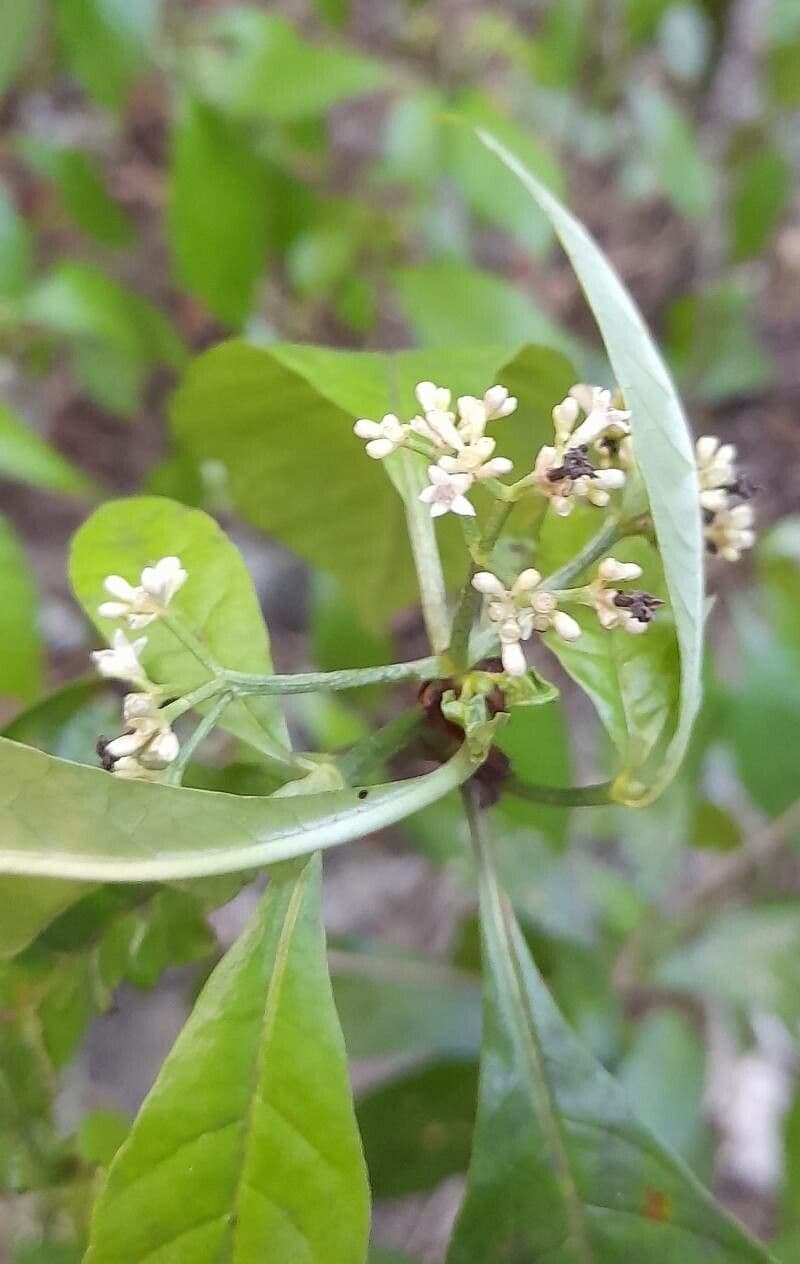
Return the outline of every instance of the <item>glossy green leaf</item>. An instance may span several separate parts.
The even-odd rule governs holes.
[[[214,459],[226,467],[233,504],[245,518],[339,579],[365,622],[377,627],[393,612],[414,602],[417,588],[405,530],[402,502],[377,462],[368,460],[351,430],[356,417],[379,417],[392,410],[411,417],[418,409],[412,392],[417,381],[431,379],[449,384],[459,393],[481,393],[498,379],[521,396],[519,414],[503,422],[503,450],[519,463],[531,461],[533,424],[542,424],[573,379],[569,363],[556,353],[539,348],[439,349],[382,355],[282,344],[262,349],[232,341],[197,358],[173,401],[172,424],[179,443],[198,461]],[[459,583],[464,569],[464,544],[457,524],[446,523],[437,531],[448,577]],[[314,487],[314,513],[301,512],[286,492],[301,468]]]
[[[22,546],[9,524],[0,517],[0,622],[0,694],[21,700],[30,700],[40,689],[42,678],[42,650],[37,623],[39,602],[29,563]]]
[[[165,1264],[216,1264],[222,1257],[238,1264],[272,1256],[283,1264],[358,1264],[366,1257],[369,1205],[365,1168],[353,1112],[343,1043],[330,991],[319,905],[320,865],[316,858],[273,878],[263,902],[240,939],[212,975],[109,1172],[108,1180],[95,1208],[86,1264],[111,1264],[158,1259]]]
[[[216,17],[210,26],[211,44],[196,59],[195,69],[205,94],[230,113],[252,118],[285,122],[323,113],[338,101],[359,96],[388,85],[389,73],[379,62],[358,53],[333,47],[330,42],[315,44],[307,42],[284,17],[252,7],[231,10]]]
[[[274,798],[258,798],[119,780],[102,771],[64,761],[0,738],[0,873],[117,882],[168,881],[258,868],[364,836],[427,806],[465,780],[475,768],[464,750],[433,772],[410,780],[368,788]]]
[[[100,618],[96,610],[106,597],[103,586],[106,575],[119,574],[135,584],[143,568],[164,556],[178,554],[190,576],[175,599],[173,609],[201,639],[210,655],[228,669],[267,673],[271,668],[268,638],[252,583],[242,558],[212,518],[204,513],[155,496],[107,502],[80,528],[73,540],[70,559],[70,576],[74,591],[97,628],[110,640],[117,623]],[[172,632],[156,621],[146,629],[148,643],[141,659],[153,680],[169,686],[176,695],[189,692],[211,678],[208,670],[185,648]],[[222,718],[223,725],[276,759],[283,759],[281,744],[286,745],[284,725],[276,699],[251,697],[233,703]]]
[[[0,476],[8,478],[17,479],[35,486],[72,495],[90,496],[94,487],[86,475],[42,439],[7,407],[0,404]]]
[[[266,260],[267,238],[267,171],[247,134],[220,112],[190,97],[183,101],[172,135],[168,232],[178,282],[202,299],[216,316],[235,327],[241,324],[249,313]]]
[[[536,968],[504,893],[498,888],[488,856],[483,857],[480,882],[485,981],[484,1041],[475,1139],[466,1197],[448,1254],[448,1264],[547,1258],[567,1264],[617,1264],[622,1260],[647,1260],[649,1264],[706,1264],[710,1261],[766,1264],[767,1256],[715,1203],[684,1166],[631,1113],[621,1088],[579,1042],[559,1013]]]
[[[622,791],[634,799],[654,797],[673,776],[684,755],[699,704],[704,611],[703,602],[703,546],[693,447],[683,410],[671,378],[637,308],[608,261],[583,227],[511,153],[490,135],[481,132],[481,140],[518,179],[536,204],[548,215],[568,255],[599,326],[617,380],[630,407],[636,455],[647,488],[680,648],[681,662],[681,687],[679,709],[674,733],[654,781],[646,788],[632,784]]]

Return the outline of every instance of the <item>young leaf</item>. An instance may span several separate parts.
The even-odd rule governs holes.
[[[156,496],[107,502],[86,521],[74,537],[70,557],[70,577],[76,595],[97,628],[108,636],[117,624],[98,616],[98,607],[107,597],[103,587],[105,576],[118,573],[135,584],[143,568],[164,556],[178,554],[190,577],[175,598],[173,608],[198,636],[212,657],[231,670],[266,673],[271,670],[268,636],[249,575],[240,555],[213,519],[204,513]],[[210,672],[187,650],[170,630],[156,621],[145,630],[148,640],[142,660],[152,679],[183,695],[210,679]],[[276,699],[252,697],[232,703],[222,718],[221,724],[273,758],[284,761],[285,727]]]
[[[172,135],[168,222],[169,236],[178,282],[202,299],[216,316],[231,325],[240,326],[251,310],[255,287],[265,266],[267,242],[267,175],[265,167],[243,129],[207,105],[190,98],[183,102]]]
[[[266,798],[170,787],[117,779],[101,770],[71,763],[0,738],[0,873],[117,882],[167,881],[247,870],[302,855],[367,835],[431,804],[469,777],[475,768],[465,749],[435,771],[410,780],[355,790]]]
[[[68,908],[78,901],[89,888],[86,884],[41,878],[37,879],[13,876],[0,877],[0,959],[14,956],[28,946],[38,934],[53,922]]]
[[[4,695],[22,700],[31,700],[39,690],[42,678],[42,652],[37,624],[38,612],[38,597],[31,574],[30,565],[21,545],[8,523],[0,517],[0,631],[0,643],[2,650],[0,657],[0,696]]]
[[[480,843],[480,894],[485,977],[484,1041],[476,1129],[467,1193],[448,1256],[448,1264],[550,1258],[576,1264],[614,1264],[621,1260],[647,1260],[649,1264],[708,1264],[766,1264],[767,1256],[714,1202],[685,1167],[632,1116],[621,1088],[577,1040],[559,1013],[534,964],[504,892],[498,887],[486,841]]]
[[[222,1258],[238,1264],[271,1257],[283,1264],[361,1264],[367,1252],[369,1196],[363,1157],[354,1118],[343,1043],[331,995],[320,914],[320,860],[316,857],[273,877],[265,898],[242,936],[210,978],[116,1158],[95,1209],[86,1264],[117,1264],[123,1243],[125,1261],[159,1260],[214,1264]]]
[[[537,206],[547,214],[572,264],[594,314],[618,382],[630,409],[636,455],[646,485],[676,626],[681,658],[681,693],[675,731],[654,780],[646,788],[631,781],[619,791],[631,801],[649,801],[672,779],[685,753],[700,699],[703,626],[703,543],[693,446],[683,410],[672,380],[635,304],[605,256],[584,228],[522,164],[489,133],[478,132],[480,140],[523,185]]]
[[[118,4],[118,0],[59,0],[56,10],[58,32],[64,52],[73,72],[90,95],[103,105],[116,110],[123,105],[134,77],[144,63],[148,44],[154,33],[160,0],[141,0],[135,5]]]

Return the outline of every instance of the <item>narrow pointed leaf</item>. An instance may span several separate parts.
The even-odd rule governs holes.
[[[632,1116],[621,1087],[579,1042],[558,1011],[535,966],[504,893],[499,889],[485,845],[480,866],[482,934],[485,963],[484,1034],[477,1123],[466,1198],[448,1255],[448,1264],[514,1264],[547,1258],[548,1264],[616,1264],[624,1260],[663,1264],[766,1264],[768,1257],[716,1204],[683,1164]]]
[[[371,788],[272,798],[245,796],[120,780],[101,770],[74,764],[0,738],[0,873],[114,882],[168,881],[245,870],[307,854],[374,832],[431,804],[469,777],[476,767],[464,748],[445,765],[421,777]]]
[[[369,1193],[350,1092],[344,1046],[332,999],[320,913],[320,859],[315,857],[273,878],[264,900],[241,937],[211,977],[113,1164],[95,1210],[86,1264],[189,1264],[249,1264],[257,1260],[274,1260],[284,1264],[362,1264],[367,1252]]]
[[[518,179],[551,222],[569,258],[596,319],[618,383],[631,410],[636,455],[647,489],[677,630],[681,656],[681,699],[675,732],[655,780],[647,787],[632,783],[626,788],[629,799],[647,802],[670,781],[684,756],[699,703],[703,628],[703,542],[693,446],[683,409],[672,379],[633,300],[613,268],[587,231],[524,165],[489,133],[478,131],[479,138]]]
[[[179,555],[189,577],[170,605],[203,643],[209,654],[226,668],[265,674],[271,670],[268,636],[253,587],[241,555],[210,516],[159,496],[107,502],[86,521],[73,538],[70,559],[70,578],[77,597],[96,627],[108,640],[119,622],[99,617],[98,606],[109,597],[103,586],[106,576],[116,573],[137,584],[143,568],[164,556]],[[152,679],[181,695],[210,680],[210,672],[186,649],[169,629],[156,620],[143,631],[148,640],[141,660]],[[281,743],[286,744],[285,726],[275,698],[256,697],[235,701],[224,714],[220,724],[273,758],[284,759]]]

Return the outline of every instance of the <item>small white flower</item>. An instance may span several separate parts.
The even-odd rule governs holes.
[[[492,456],[495,446],[495,440],[487,436],[483,436],[459,450],[456,456],[446,455],[439,458],[437,464],[449,474],[463,473],[472,475],[475,479],[498,477],[511,471],[513,464],[506,458]]]
[[[755,542],[753,507],[748,503],[739,503],[730,508],[719,511],[705,527],[705,535],[707,547],[712,554],[721,556],[726,561],[735,562],[740,559],[742,552],[752,547]]]
[[[557,610],[552,614],[551,621],[552,628],[560,638],[568,642],[574,642],[581,636],[581,630],[580,626],[574,618],[565,612]]]
[[[381,459],[391,454],[404,444],[410,429],[408,425],[402,424],[394,414],[386,414],[380,422],[364,419],[357,420],[353,428],[357,437],[367,440],[366,447],[367,454],[374,459]]]
[[[510,415],[516,410],[518,402],[516,398],[509,395],[508,389],[500,385],[495,385],[486,392],[483,397],[483,403],[486,410],[488,420],[502,419]]]
[[[557,609],[557,597],[551,592],[540,589],[541,575],[535,568],[529,568],[522,572],[509,590],[492,572],[477,572],[472,579],[473,588],[491,598],[487,607],[487,614],[491,621],[497,624],[504,668],[509,675],[522,675],[528,669],[519,642],[528,639],[534,630],[544,632],[551,628],[564,639],[571,642],[581,635],[580,626],[571,616]]]
[[[737,453],[735,446],[731,444],[724,444],[715,436],[705,435],[696,441],[696,457],[701,490],[713,490],[734,482],[736,477],[735,465]]]
[[[623,487],[626,481],[625,471],[616,468],[596,469],[586,454],[586,444],[578,448],[546,445],[538,452],[531,479],[538,491],[549,499],[554,511],[560,516],[570,515],[576,500],[584,500],[598,507],[605,507],[609,503],[610,493]]]
[[[449,412],[441,410],[430,410],[422,417],[414,417],[410,423],[410,429],[435,445],[436,448],[459,450],[465,446],[464,441],[456,426],[454,415]]]
[[[630,434],[629,420],[632,413],[614,408],[611,391],[599,387],[582,384],[577,384],[570,389],[569,395],[584,411],[585,419],[571,435],[569,442],[570,446],[589,445],[604,437],[619,439]]]
[[[113,775],[121,779],[140,780],[156,782],[161,780],[161,770],[145,768],[135,757],[123,757],[114,762]]]
[[[104,766],[119,775],[132,777],[136,775],[132,764],[137,763],[143,768],[150,770],[162,770],[177,758],[180,748],[178,739],[152,696],[143,693],[126,695],[123,705],[123,716],[127,727],[125,732],[117,737],[98,745],[98,752],[102,757]]]
[[[113,634],[111,648],[91,652],[91,657],[99,674],[103,677],[138,684],[146,688],[149,683],[139,660],[142,651],[147,642],[147,637],[141,637],[130,643],[122,629],[116,629]]]
[[[187,579],[187,574],[178,557],[169,556],[142,570],[140,586],[135,587],[119,575],[109,575],[104,582],[104,588],[115,600],[102,603],[97,610],[101,617],[125,620],[132,630],[141,630],[161,615]]]
[[[471,475],[462,473],[450,474],[435,464],[428,468],[430,483],[420,494],[419,499],[430,506],[431,517],[437,517],[450,512],[465,516],[475,516],[475,509],[466,497],[466,493],[474,483]]]
[[[648,593],[638,590],[625,592],[607,585],[636,580],[642,576],[642,568],[634,563],[623,563],[609,556],[599,563],[597,577],[588,590],[600,624],[608,630],[619,627],[629,634],[638,635],[646,632],[655,612],[663,603]]]
[[[451,393],[449,389],[438,387],[434,383],[426,381],[417,384],[415,391],[416,397],[424,413],[433,412],[449,412],[451,399]]]

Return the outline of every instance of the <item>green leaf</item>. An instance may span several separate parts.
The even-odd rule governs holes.
[[[400,309],[421,343],[436,346],[490,345],[499,342],[511,345],[525,341],[555,348],[573,359],[585,358],[586,350],[578,340],[562,329],[524,292],[498,276],[459,262],[446,261],[398,269],[391,276],[400,301]]]
[[[80,470],[43,440],[4,405],[0,404],[0,474],[4,477],[17,479],[35,486],[72,495],[87,496],[94,491],[92,481]]]
[[[196,359],[173,401],[171,419],[178,442],[197,461],[216,460],[226,467],[233,504],[246,520],[268,532],[317,567],[336,575],[366,624],[379,627],[390,614],[415,601],[416,583],[406,535],[402,502],[376,462],[368,460],[352,432],[353,420],[396,411],[410,417],[418,410],[412,391],[418,381],[432,379],[452,386],[457,393],[482,393],[498,379],[520,396],[519,414],[503,422],[503,452],[521,464],[532,460],[532,425],[545,423],[552,407],[574,379],[569,364],[557,353],[535,348],[442,349],[381,355],[284,344],[263,348],[231,341]],[[457,524],[448,523],[438,532],[447,576],[457,583],[464,574],[464,544]],[[308,486],[314,486],[314,512],[300,512],[288,491],[301,472]]]
[[[457,116],[466,126],[448,127],[445,139],[447,169],[474,211],[484,219],[506,230],[533,251],[540,252],[550,244],[552,237],[546,218],[537,211],[511,171],[505,171],[475,143],[471,128],[485,129],[516,155],[537,180],[560,195],[565,191],[564,173],[546,148],[525,128],[511,120],[486,97],[476,93],[469,93],[459,104]]]
[[[32,578],[30,564],[20,543],[8,523],[0,516],[0,620],[0,644],[3,648],[0,657],[0,695],[7,695],[22,700],[31,700],[40,689],[42,677],[42,650],[37,626],[38,614],[38,596]]]
[[[621,1088],[579,1042],[559,1013],[536,968],[504,893],[499,889],[483,843],[480,882],[485,981],[484,1041],[475,1139],[466,1197],[448,1254],[448,1264],[549,1258],[574,1264],[617,1264],[622,1260],[647,1260],[649,1264],[706,1264],[710,1261],[766,1264],[767,1256],[716,1204],[685,1167],[632,1116]]]
[[[0,295],[5,299],[21,298],[30,280],[33,262],[33,249],[31,233],[23,217],[18,211],[5,189],[0,185]],[[2,16],[0,16],[0,31],[2,28]]]
[[[791,197],[793,180],[791,167],[777,150],[760,150],[747,158],[734,172],[731,208],[731,254],[735,262],[757,257],[766,247]]]
[[[66,762],[0,738],[0,873],[117,882],[166,881],[246,870],[282,861],[363,836],[395,822],[437,800],[472,774],[475,767],[464,750],[435,771],[410,780],[371,787],[366,791],[348,790],[274,798],[259,798],[119,780],[101,770]]]
[[[678,105],[658,89],[642,82],[632,93],[633,112],[639,128],[647,157],[660,187],[681,214],[693,217],[704,216],[710,209],[715,193],[714,172],[701,155],[689,119]]]
[[[206,303],[212,312],[228,324],[240,326],[252,308],[256,287],[265,266],[267,243],[267,171],[245,132],[221,113],[193,98],[184,99],[172,132],[168,229],[175,270],[179,282]]]
[[[204,94],[229,113],[255,119],[285,122],[322,114],[339,101],[360,96],[389,85],[389,71],[378,62],[361,54],[331,46],[330,40],[318,45],[305,41],[287,20],[275,14],[263,13],[253,7],[237,9],[217,16],[209,26],[210,44],[197,58],[195,69]]]
[[[481,140],[515,176],[550,219],[568,255],[599,326],[617,380],[632,411],[632,426],[637,458],[646,485],[676,627],[681,659],[681,688],[678,715],[674,733],[656,776],[647,788],[632,784],[620,790],[633,800],[652,799],[670,781],[684,756],[700,701],[704,609],[703,586],[703,544],[693,447],[683,410],[671,378],[639,312],[614,270],[584,228],[511,153],[487,133],[479,133]]]
[[[359,1100],[357,1114],[374,1198],[393,1198],[432,1188],[450,1175],[466,1170],[469,1159],[477,1084],[477,1069],[474,1063],[450,1060],[430,1064],[377,1089]]]
[[[657,967],[655,973],[658,982],[689,994],[728,1003],[749,1011],[755,1006],[765,1011],[778,1014],[793,1029],[800,1017],[799,989],[800,911],[789,903],[723,911],[711,920],[704,932],[691,942],[674,950]]]
[[[619,1069],[619,1078],[637,1116],[688,1163],[694,1167],[709,1147],[709,1138],[703,1112],[705,1061],[703,1045],[693,1023],[677,1008],[655,1010],[647,1014],[638,1028],[631,1048]]]
[[[241,1264],[271,1256],[285,1264],[357,1264],[366,1257],[369,1201],[364,1163],[352,1108],[344,1048],[331,995],[320,914],[320,863],[315,857],[301,867],[273,878],[264,900],[241,937],[211,977],[114,1162],[95,1209],[86,1264],[109,1264],[120,1259],[120,1243],[130,1264],[158,1257],[165,1264],[213,1264],[223,1257]]]
[[[22,146],[23,154],[33,166],[57,185],[66,212],[77,226],[105,245],[117,247],[129,244],[135,235],[133,222],[118,203],[111,197],[105,184],[98,164],[92,156],[79,149],[63,149],[37,141],[25,140]]]
[[[103,586],[106,575],[120,574],[135,584],[143,568],[164,556],[179,555],[190,576],[175,599],[173,608],[200,638],[210,655],[228,669],[267,674],[271,668],[268,638],[252,583],[242,558],[212,518],[201,512],[155,496],[108,502],[95,512],[74,536],[70,559],[70,577],[76,595],[94,624],[109,640],[116,623],[100,618],[96,610],[106,597]],[[210,673],[166,627],[156,621],[147,628],[148,643],[141,659],[152,679],[169,686],[177,695],[188,693],[210,679]],[[287,743],[284,723],[276,699],[253,697],[236,701],[227,710],[220,723],[267,754],[283,762]]]
[[[3,36],[0,46],[0,95],[4,94],[13,84],[20,72],[24,69],[39,31],[43,14],[43,5],[40,0],[0,0],[0,30]]]
[[[29,945],[37,935],[59,917],[65,910],[78,901],[89,888],[86,884],[49,879],[32,879],[24,877],[0,877],[0,959],[15,956]]]
[[[101,104],[118,110],[125,102],[135,76],[145,63],[149,43],[154,35],[160,0],[140,0],[131,5],[115,0],[58,0],[56,15],[58,32],[62,47],[71,69],[88,93]]]

